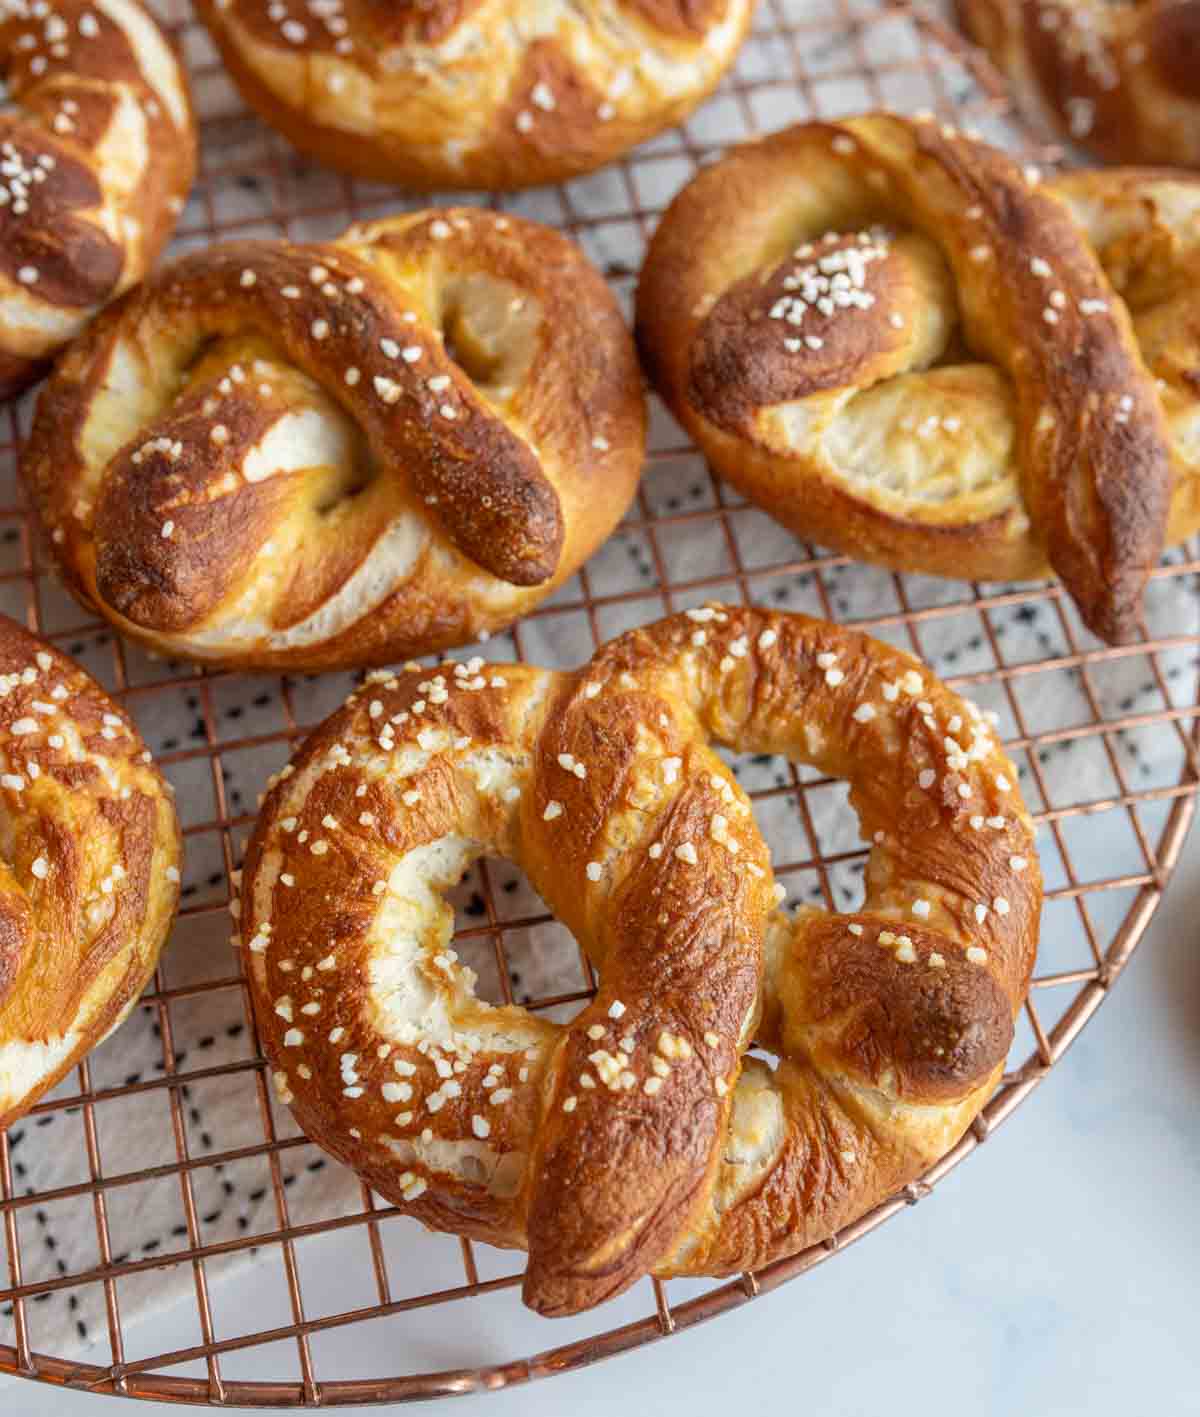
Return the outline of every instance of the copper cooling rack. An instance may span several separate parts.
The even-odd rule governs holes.
[[[1100,1004],[1139,942],[1168,882],[1193,813],[1196,785],[1196,550],[1177,552],[1158,569],[1151,590],[1156,611],[1138,643],[1110,650],[1089,639],[1056,586],[969,587],[873,573],[792,541],[718,485],[658,408],[647,475],[637,504],[606,554],[490,652],[517,657],[560,645],[564,663],[576,663],[616,630],[709,597],[786,602],[864,627],[926,656],[947,680],[996,708],[1038,823],[1049,885],[1041,961],[1011,1065],[1000,1089],[962,1142],[921,1180],[827,1242],[735,1281],[647,1282],[568,1328],[544,1327],[545,1352],[498,1356],[495,1341],[441,1372],[413,1339],[411,1364],[394,1359],[406,1328],[458,1305],[481,1335],[518,1306],[521,1258],[424,1232],[361,1188],[326,1213],[303,1213],[293,1181],[324,1164],[269,1097],[237,953],[228,943],[227,898],[253,812],[256,786],[335,700],[306,681],[251,679],[154,662],[113,638],[60,595],[17,490],[12,470],[29,404],[4,411],[0,449],[0,605],[77,654],[126,701],[179,790],[192,881],[167,959],[142,1003],[158,1050],[154,1066],[120,1080],[105,1065],[107,1043],[37,1109],[20,1135],[0,1136],[0,1372],[119,1395],[217,1405],[335,1407],[493,1388],[571,1369],[663,1337],[743,1304],[811,1269],[923,1196],[990,1136],[1051,1070]],[[687,126],[654,142],[597,178],[502,201],[503,206],[556,223],[576,235],[628,305],[641,250],[667,198],[726,142],[805,117],[873,107],[928,108],[996,135],[1036,160],[1057,156],[1010,120],[1001,85],[936,12],[882,0],[761,0],[753,34],[732,76]],[[231,236],[319,237],[412,201],[308,167],[243,110],[182,0],[165,7],[190,63],[203,122],[201,178],[183,219],[177,249]],[[748,782],[762,817],[787,807],[787,840],[772,842],[783,883],[833,907],[863,862],[863,846],[830,829],[837,819],[813,805],[832,785],[811,774],[771,770]],[[496,997],[522,997],[512,958],[549,919],[536,903],[514,915],[494,867],[483,865],[455,945],[491,955]],[[182,1217],[169,1244],[130,1245],[112,1233],[116,1203],[145,1185],[174,1185]],[[251,1163],[262,1168],[258,1218],[245,1232],[211,1239],[205,1210],[208,1181]],[[335,1308],[314,1286],[305,1248],[335,1233],[339,1246],[359,1242],[365,1295]],[[129,1313],[162,1291],[189,1309],[194,1341],[165,1352],[144,1352]],[[223,1324],[226,1292],[262,1282],[264,1263],[277,1269],[284,1313],[255,1332]],[[195,1134],[195,1097],[204,1085],[244,1083],[238,1145]],[[82,1294],[103,1297],[85,1357],[60,1336],[55,1352],[37,1338],[42,1314],[73,1309]],[[228,1036],[245,1040],[241,1057],[205,1064],[206,1037],[191,1047],[186,1010],[225,1000]],[[95,1233],[90,1262],[44,1264],[47,1216],[68,1211]],[[68,1128],[82,1156],[79,1179],[47,1189],[28,1184],[28,1160],[38,1144],[62,1146]],[[153,1165],[109,1141],[108,1116],[118,1106],[135,1123],[154,1107],[165,1141]],[[337,1360],[336,1341],[368,1323],[387,1325],[381,1349],[398,1370],[370,1376]],[[577,964],[578,983],[527,1000],[562,1017],[588,998],[591,976]],[[1096,760],[1108,776],[1055,772],[1056,752]],[[844,588],[869,575],[891,598],[864,606]],[[182,700],[194,722],[190,736],[164,736],[162,725]],[[1057,723],[1038,709],[1065,696],[1074,710]]]

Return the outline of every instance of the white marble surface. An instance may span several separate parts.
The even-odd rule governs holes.
[[[723,1319],[587,1371],[497,1394],[429,1404],[425,1410],[483,1417],[687,1413],[701,1417],[745,1406],[833,1417],[962,1417],[1115,1417],[1127,1413],[1182,1417],[1200,1414],[1200,1104],[1200,833],[1193,833],[1166,901],[1127,973],[1060,1067],[989,1144],[922,1203],[807,1277]],[[90,1417],[104,1409],[90,1396],[20,1383],[4,1386],[0,1408],[7,1417]],[[141,1351],[171,1347],[177,1322],[169,1313],[137,1338]],[[556,1330],[529,1319],[527,1352],[561,1339]],[[239,1304],[252,1314],[260,1296],[243,1280]],[[374,1325],[360,1337],[378,1356],[379,1332]],[[142,1404],[131,1411],[180,1412],[176,1406]],[[267,1376],[263,1370],[243,1366],[237,1376]]]

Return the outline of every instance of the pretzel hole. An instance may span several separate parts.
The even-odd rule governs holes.
[[[511,282],[478,272],[450,279],[442,289],[441,331],[446,353],[486,397],[497,403],[506,403],[525,379],[536,350],[536,337],[541,321],[540,302]]]
[[[330,469],[332,474],[324,483],[313,508],[317,516],[326,519],[358,498],[372,485],[377,475],[377,469],[367,444],[355,430],[351,430],[355,445],[352,460],[348,463],[338,464]]]
[[[468,866],[457,885],[447,888],[442,897],[455,913],[451,944],[461,962],[476,975],[473,993],[477,999],[496,1006],[512,1003],[534,1010],[538,1016],[560,1024],[568,1022],[584,1005],[589,984],[578,945],[567,928],[557,920],[515,861],[489,852]]]

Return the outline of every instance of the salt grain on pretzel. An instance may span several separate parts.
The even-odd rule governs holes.
[[[572,1313],[618,1293],[643,1274],[722,1274],[765,1263],[827,1236],[912,1179],[956,1142],[997,1084],[1032,968],[1042,890],[1030,819],[1015,791],[1001,797],[995,779],[1015,777],[984,715],[907,656],[875,640],[800,616],[709,605],[619,637],[574,674],[506,665],[503,685],[471,691],[452,667],[378,675],[311,736],[267,796],[247,854],[240,918],[258,1023],[277,1089],[312,1138],[359,1172],[375,1190],[432,1227],[530,1251],[525,1300],[544,1314]],[[443,896],[480,855],[495,852],[513,859],[584,947],[602,979],[598,996],[565,1028],[518,1007],[492,1007],[473,996],[474,977],[449,946],[454,914]],[[780,753],[847,781],[869,852],[863,906],[848,916],[809,908],[787,917],[748,800],[709,742],[751,753]],[[968,818],[1004,804],[1004,830],[980,834]],[[372,704],[400,722],[386,748],[378,740]],[[742,1055],[754,1039],[781,1058],[775,1071]],[[412,714],[431,684],[446,689],[443,701]],[[835,684],[821,663],[831,653],[845,669]],[[318,857],[300,840],[305,832],[329,843]],[[998,907],[977,919],[982,898]]]
[[[124,631],[165,652],[241,666],[319,669],[392,660],[457,644],[508,624],[569,577],[613,529],[634,494],[644,446],[645,403],[632,342],[610,289],[573,244],[549,228],[475,209],[413,214],[354,229],[337,242],[306,246],[277,242],[217,246],[189,255],[103,316],[63,360],[41,395],[21,469],[71,588]]]
[[[0,0],[0,397],[21,390],[57,350],[77,334],[95,309],[141,279],[170,235],[191,184],[195,163],[195,129],[186,79],[168,39],[138,0]]]
[[[326,164],[375,180],[424,189],[479,188],[505,190],[565,179],[601,166],[656,133],[680,123],[713,88],[730,65],[750,23],[754,0],[594,0],[585,5],[559,0],[424,0],[420,5],[352,0],[201,0],[197,7],[245,99],[294,143]]]
[[[0,827],[5,845],[0,865],[0,1132],[18,1118],[130,1013],[154,969],[179,897],[180,835],[172,797],[132,724],[98,685],[72,661],[7,618],[0,615]]]
[[[637,332],[658,388],[720,472],[798,534],[899,569],[988,581],[1060,575],[1090,628],[1107,641],[1128,638],[1137,628],[1142,591],[1164,543],[1200,526],[1199,365],[1200,181],[1136,172],[1099,172],[1036,183],[999,151],[931,121],[876,114],[832,124],[807,123],[741,148],[702,172],[673,202],[654,237],[639,287]]]

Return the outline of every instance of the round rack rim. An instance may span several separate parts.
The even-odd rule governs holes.
[[[313,1335],[460,1297],[515,1288],[520,1274],[480,1282],[469,1242],[461,1242],[467,1284],[392,1301],[381,1283],[379,1304],[316,1318],[305,1317],[294,1259],[287,1270],[293,1322],[235,1338],[215,1338],[204,1266],[207,1259],[257,1246],[279,1246],[286,1264],[296,1240],[354,1225],[368,1232],[377,1269],[382,1262],[377,1223],[399,1213],[377,1204],[363,1187],[363,1211],[310,1224],[289,1223],[278,1158],[307,1140],[275,1133],[262,1057],[179,1072],[170,1022],[171,1003],[224,988],[237,993],[252,1028],[244,976],[237,970],[194,986],[168,987],[161,968],[143,999],[162,1021],[163,1076],[117,1087],[94,1087],[88,1059],[78,1068],[78,1093],[39,1104],[33,1116],[74,1107],[82,1114],[91,1179],[31,1196],[17,1194],[9,1137],[0,1133],[0,1215],[9,1263],[0,1272],[0,1303],[12,1302],[16,1343],[0,1343],[0,1374],[105,1395],[215,1407],[346,1407],[481,1393],[571,1371],[692,1328],[796,1279],[924,1197],[1016,1111],[1064,1056],[1128,964],[1161,901],[1192,823],[1200,781],[1200,703],[1171,706],[1157,655],[1200,644],[1193,616],[1193,633],[1143,638],[1130,646],[1080,648],[1056,584],[986,592],[972,585],[937,605],[912,606],[900,576],[894,576],[898,611],[853,622],[858,628],[903,630],[923,658],[917,628],[953,615],[978,614],[998,667],[945,679],[954,687],[997,681],[1011,700],[1018,733],[1004,747],[1027,752],[1045,809],[1033,816],[1054,835],[1070,880],[1055,896],[1077,904],[1091,954],[1091,966],[1035,979],[1025,1011],[1035,1048],[1003,1082],[961,1141],[917,1181],[832,1237],[760,1270],[717,1282],[704,1293],[673,1304],[657,1280],[652,1311],[619,1327],[605,1327],[602,1308],[594,1334],[504,1362],[436,1372],[330,1381],[316,1377],[307,1342]],[[644,484],[621,530],[647,534],[656,578],[652,584],[598,594],[583,570],[578,600],[558,600],[527,618],[572,611],[585,617],[593,643],[601,642],[600,611],[654,599],[673,609],[676,598],[728,587],[749,603],[757,579],[814,571],[824,615],[836,620],[820,572],[850,564],[847,557],[816,555],[802,545],[790,559],[747,569],[731,524],[739,507],[713,478],[713,506],[680,511],[652,509]],[[150,1091],[164,1095],[172,1111],[176,1160],[140,1174],[179,1177],[188,1223],[186,1248],[147,1260],[113,1260],[104,1197],[135,1174],[106,1174],[100,1164],[93,1109],[97,1103]],[[856,67],[833,74],[861,79],[882,107],[881,63],[870,58],[862,36],[885,18],[912,25],[919,57],[904,62],[926,73],[948,118],[961,112],[940,75],[939,54],[969,71],[990,113],[1008,112],[1005,85],[985,58],[935,12],[916,0],[827,0],[815,17],[793,18],[787,0],[760,0],[759,19],[791,56],[793,80],[816,115],[813,89],[831,73],[805,69],[800,42],[837,39],[857,54]],[[201,700],[205,742],[155,755],[164,768],[209,762],[216,818],[187,824],[185,836],[218,833],[227,886],[236,867],[232,833],[247,828],[254,814],[232,810],[222,777],[221,755],[281,741],[292,747],[313,724],[300,722],[285,678],[279,693],[287,727],[271,735],[227,737],[214,731],[214,688],[248,677],[200,669],[133,682],[119,638],[111,639],[119,697],[128,702],[190,688]],[[1131,790],[1117,769],[1118,792],[1099,800],[1051,806],[1032,749],[1072,737],[1097,737],[1115,761],[1108,735],[1158,725],[1178,736],[1183,764],[1175,784]],[[1077,673],[1126,654],[1145,655],[1166,708],[1105,718],[1089,686],[1092,719],[1080,727],[1028,732],[1010,685],[1024,675]],[[117,1279],[179,1266],[192,1268],[202,1344],[125,1362]],[[219,1160],[267,1157],[280,1226],[236,1242],[202,1243],[191,1186],[192,1173]],[[93,1270],[58,1280],[22,1280],[17,1214],[45,1199],[90,1199],[95,1208],[100,1262]],[[190,1081],[245,1072],[257,1091],[263,1140],[239,1151],[202,1155],[189,1153],[178,1097]],[[103,1286],[112,1363],[104,1364],[40,1353],[32,1345],[24,1307],[38,1294],[85,1284]],[[275,227],[336,215],[359,218],[354,183],[334,178],[333,195],[294,210],[295,176],[284,176],[281,140],[262,157],[201,174],[196,196],[204,205],[203,238],[241,234],[246,222],[221,220],[213,195],[218,184],[265,174],[273,184]],[[1146,862],[1146,871],[1078,885],[1060,829],[1064,819],[1126,811]],[[1052,611],[1067,649],[1044,660],[1011,661],[999,653],[991,612],[1037,603]],[[684,580],[672,576],[656,535],[667,528],[684,532],[706,520],[719,525],[734,570]],[[219,1369],[224,1354],[286,1340],[298,1345],[300,1378],[273,1381],[232,1379]],[[628,157],[616,165],[626,202],[616,216],[582,215],[561,188],[562,225],[574,235],[612,219],[647,229],[661,206],[645,206]],[[42,630],[40,579],[47,571],[25,505],[0,506],[0,519],[20,521],[23,568],[0,579],[24,584],[29,628]],[[1102,948],[1084,906],[1087,894],[1108,889],[1133,890],[1128,908]],[[499,923],[487,871],[483,872],[486,923],[457,932],[490,940],[503,967],[505,931],[546,922],[548,915]],[[722,89],[739,105],[748,132],[758,131],[751,99],[776,80],[740,76],[736,68]],[[1050,984],[1076,991],[1051,1028],[1041,1024],[1035,996]],[[824,851],[807,826],[814,853],[779,870],[816,870],[828,898],[827,870],[842,859]],[[1200,551],[1193,545],[1182,560],[1158,567],[1155,579],[1198,577]],[[1168,810],[1149,841],[1134,807],[1154,801]],[[793,769],[789,783],[750,796],[798,796],[826,780],[800,781]],[[686,134],[682,154],[694,168],[719,149]],[[58,643],[107,628],[88,619],[47,635]],[[686,443],[648,453],[647,467],[695,454]],[[538,1001],[537,1007],[581,1001],[596,981],[585,963],[585,990]],[[1043,131],[1025,145],[1032,156],[1054,158],[1058,148]],[[220,915],[225,904],[185,907],[181,921]],[[206,1364],[206,1376],[178,1376],[162,1370],[195,1360]],[[193,69],[198,89],[218,72],[215,64]],[[15,412],[9,411],[12,447],[19,442]],[[511,1002],[507,970],[500,968],[503,989]],[[186,37],[194,20],[171,26]],[[513,634],[522,659],[519,624]]]

